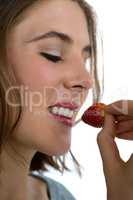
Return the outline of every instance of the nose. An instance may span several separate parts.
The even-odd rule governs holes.
[[[64,86],[69,89],[88,90],[92,88],[92,78],[89,71],[86,69],[85,64],[84,62],[80,60],[80,62],[78,59],[74,59],[76,60],[72,62],[74,63],[69,64],[69,66],[67,68],[65,73],[64,74],[65,76],[63,82],[64,82]]]

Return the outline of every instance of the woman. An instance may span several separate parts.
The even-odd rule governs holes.
[[[0,126],[1,130],[0,135],[0,148],[1,152],[0,157],[0,194],[1,200],[14,199],[12,200],[57,199],[64,199],[68,200],[75,199],[63,186],[41,175],[36,175],[31,171],[38,170],[46,170],[47,164],[61,171],[67,169],[64,156],[66,152],[70,150],[71,138],[71,130],[76,116],[91,88],[93,78],[93,91],[96,102],[100,94],[100,89],[96,69],[96,35],[94,15],[91,8],[83,0],[52,0],[48,1],[32,0],[5,0],[0,2],[0,80],[1,114]],[[114,140],[114,135],[112,138],[113,124],[113,115],[107,114],[104,128],[99,135],[98,143],[100,147],[104,166],[106,163],[105,172],[108,167],[107,153],[105,156],[104,149],[114,157],[112,146],[108,149],[106,145]],[[120,185],[115,182],[116,187],[109,187],[114,185],[109,173],[105,173],[109,198],[120,199],[121,192],[116,188]],[[91,70],[88,70],[86,63],[91,62]],[[78,163],[70,151],[75,164],[79,167]],[[60,116],[65,115],[68,119]],[[110,125],[110,131],[107,130]],[[58,111],[58,116],[55,117]]]
[[[0,148],[1,146],[0,163],[0,181],[1,185],[0,190],[0,197],[2,200],[9,199],[17,200],[50,199],[63,199],[70,200],[75,198],[62,186],[45,177],[41,174],[37,175],[32,171],[46,169],[48,164],[61,171],[68,168],[65,164],[65,157],[59,157],[70,150],[72,124],[88,93],[88,91],[92,86],[92,82],[90,72],[86,65],[90,60],[95,67],[96,57],[95,30],[95,25],[91,8],[86,5],[84,1],[60,0],[42,1],[38,0],[11,0],[9,1],[0,1],[0,62],[0,70],[1,111],[1,127]],[[68,119],[61,117],[55,118],[55,112],[61,115],[66,115]],[[98,82],[95,87],[98,96],[100,91]],[[97,81],[96,68],[92,67]],[[73,155],[72,156],[75,164],[79,167]]]

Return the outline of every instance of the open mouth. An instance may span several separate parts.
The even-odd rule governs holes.
[[[57,106],[53,107],[49,107],[48,109],[50,113],[56,116],[64,117],[64,118],[68,119],[72,119],[74,117],[75,113],[75,111],[70,109],[61,107],[55,107]]]
[[[49,107],[48,109],[51,117],[60,122],[64,124],[72,127],[74,124],[74,119],[75,111],[73,111],[69,109],[65,109],[60,107],[61,108],[53,107]]]

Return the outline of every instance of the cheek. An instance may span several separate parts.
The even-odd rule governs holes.
[[[28,147],[37,149],[42,152],[50,154],[60,154],[67,151],[70,147],[71,137],[70,129],[64,129],[64,126],[62,127],[55,123],[53,124],[49,118],[46,112],[48,112],[46,106],[44,108],[42,105],[34,107],[30,100],[30,106],[32,106],[32,112],[30,111],[28,106],[24,106],[22,119],[14,135],[14,139],[18,142]],[[42,88],[47,87],[57,88],[60,82],[61,82],[62,72],[59,71],[55,65],[39,57],[35,52],[29,53],[30,52],[23,49],[20,53],[19,48],[13,52],[12,51],[11,58],[11,64],[13,68],[14,72],[19,84],[24,85],[29,87],[30,91],[39,91],[42,95]],[[53,92],[48,92],[48,99],[50,99],[49,104],[52,104],[56,100],[52,99],[53,102],[51,103],[51,97],[54,97]],[[42,113],[42,115],[39,114]]]
[[[63,126],[51,122],[51,121],[47,115],[38,116],[26,111],[23,115],[19,124],[19,125],[14,133],[12,139],[20,145],[24,146],[29,149],[30,148],[41,152],[50,155],[58,155],[63,154],[69,150],[71,143],[71,132],[70,128],[66,128]]]
[[[56,89],[60,83],[61,77],[61,72],[59,72],[53,63],[49,62],[45,59],[41,58],[37,53],[29,53],[29,51],[22,51],[26,53],[23,53],[15,50],[14,52],[12,51],[11,57],[10,61],[16,77],[18,83],[23,87],[21,91],[21,94],[23,98],[26,102],[31,102],[35,104],[39,103],[41,101],[43,105],[47,106],[52,104],[52,103],[56,101],[57,97],[57,91]],[[30,96],[31,92],[39,92],[38,96],[34,93],[32,93],[32,97]]]
[[[53,86],[57,85],[59,78],[59,74],[53,65],[52,65],[48,62],[39,58],[39,55],[35,56],[36,55],[31,55],[27,53],[26,53],[23,55],[24,59],[18,55],[18,56],[16,59],[11,62],[15,75],[19,83],[27,86],[31,89],[34,90],[38,90],[40,87],[45,86]]]

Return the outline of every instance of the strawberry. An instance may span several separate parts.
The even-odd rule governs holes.
[[[87,109],[84,113],[81,118],[83,122],[84,122],[92,126],[97,128],[101,128],[103,126],[104,122],[104,112],[105,104],[101,103],[96,103],[94,104]]]

